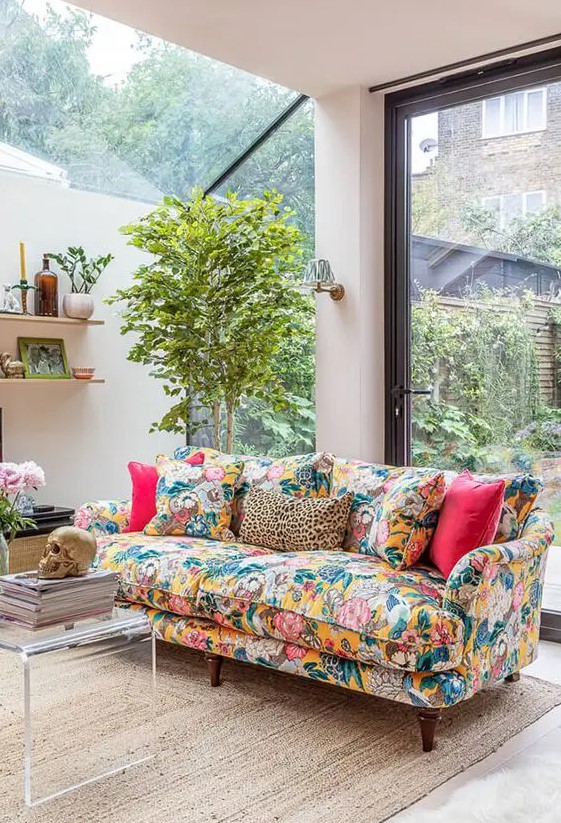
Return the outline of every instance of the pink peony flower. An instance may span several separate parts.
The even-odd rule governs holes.
[[[35,463],[30,460],[19,465],[11,462],[0,463],[0,491],[3,491],[6,495],[15,494],[45,485],[45,478],[43,470]]]
[[[285,645],[285,651],[287,659],[291,661],[304,658],[307,654],[307,650],[298,645],[289,643]]]
[[[11,494],[16,494],[23,491],[25,487],[24,477],[23,476],[18,465],[14,463],[2,463],[0,466],[0,488],[6,495]]]
[[[340,607],[337,616],[338,622],[343,626],[353,629],[359,629],[370,621],[371,617],[371,611],[367,601],[360,597],[356,597],[349,600]]]
[[[175,594],[170,594],[168,601],[168,607],[171,612],[175,614],[182,615],[188,615],[192,613],[190,607],[186,598]]]
[[[20,465],[20,470],[23,476],[26,485],[26,489],[37,488],[41,487],[45,485],[45,475],[43,469],[33,461],[26,461]]]
[[[443,621],[437,621],[430,635],[430,638],[433,644],[437,646],[442,645],[450,645],[453,640],[448,627]]]
[[[304,624],[304,620],[302,616],[293,612],[278,612],[273,619],[273,623],[278,632],[286,639],[292,641],[298,640],[302,631]]]
[[[225,476],[225,471],[223,467],[219,466],[206,466],[204,469],[204,476],[206,480],[211,481],[222,480]]]

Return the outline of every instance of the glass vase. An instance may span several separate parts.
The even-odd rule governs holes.
[[[9,546],[6,538],[0,530],[0,575],[4,575],[8,574],[9,570]]]

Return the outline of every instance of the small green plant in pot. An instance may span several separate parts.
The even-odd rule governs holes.
[[[65,253],[51,253],[50,257],[55,260],[61,270],[68,276],[71,286],[71,292],[63,295],[63,309],[66,316],[72,318],[86,320],[92,316],[94,309],[94,303],[90,293],[97,283],[101,275],[114,258],[112,254],[103,255],[96,258],[87,258],[83,247],[73,247],[69,246]]]

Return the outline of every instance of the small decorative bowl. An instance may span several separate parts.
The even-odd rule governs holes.
[[[73,378],[81,380],[88,380],[93,378],[95,372],[95,368],[75,367],[72,370]]]

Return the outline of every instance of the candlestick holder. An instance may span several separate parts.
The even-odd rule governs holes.
[[[28,291],[35,290],[35,286],[30,285],[27,280],[21,278],[20,282],[12,287],[12,290],[20,290],[21,294],[22,310],[22,314],[26,315],[30,314],[27,307]]]

